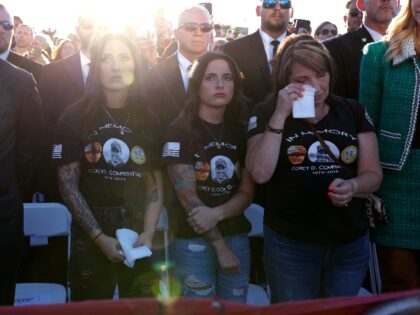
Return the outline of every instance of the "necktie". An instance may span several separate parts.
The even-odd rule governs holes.
[[[190,64],[187,68],[187,72],[189,73],[190,72],[192,68],[192,64]]]
[[[273,46],[272,55],[272,59],[274,60],[275,58],[277,49],[280,43],[280,41],[276,40],[274,40],[269,43]]]

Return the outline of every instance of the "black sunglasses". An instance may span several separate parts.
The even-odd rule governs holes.
[[[320,34],[325,35],[329,34],[330,32],[333,36],[337,35],[337,30],[334,30],[325,29],[321,30]]]
[[[13,29],[14,28],[13,23],[12,23],[8,21],[2,21],[4,22],[0,22],[0,25],[2,25],[3,29],[7,31],[9,31]]]
[[[349,11],[349,15],[352,17],[356,17],[360,15],[362,15],[362,11],[361,11],[357,9],[353,9]]]
[[[201,23],[189,22],[185,22],[187,23],[183,23],[179,28],[185,28],[185,30],[190,32],[194,32],[198,29],[205,33],[210,32],[213,28],[213,26],[211,24],[207,23]]]
[[[291,7],[291,0],[264,0],[262,6],[264,8],[275,8],[275,7],[277,3],[279,4],[281,9],[290,9]]]

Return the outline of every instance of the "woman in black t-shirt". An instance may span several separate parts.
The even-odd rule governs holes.
[[[232,58],[224,54],[210,53],[199,59],[192,68],[188,92],[188,98],[185,109],[168,130],[163,151],[163,162],[168,165],[168,172],[181,204],[173,210],[177,212],[178,222],[175,232],[174,248],[176,268],[183,290],[183,295],[200,297],[217,295],[222,298],[242,302],[246,301],[250,264],[250,251],[247,235],[251,226],[242,213],[252,201],[253,191],[253,183],[244,166],[246,123],[241,122],[242,110],[246,108],[242,94],[242,80],[240,72]]]
[[[143,280],[151,269],[150,260],[146,258],[136,262],[133,270],[122,264],[125,258],[115,234],[118,228],[128,228],[141,233],[134,245],[136,247],[143,245],[151,248],[153,235],[160,213],[162,194],[160,167],[160,139],[155,137],[159,132],[158,124],[142,104],[139,91],[140,70],[137,52],[134,45],[123,35],[108,34],[104,36],[98,45],[92,58],[85,96],[81,101],[69,107],[58,122],[52,157],[58,164],[58,174],[60,190],[64,201],[73,214],[71,249],[69,267],[69,274],[72,300],[99,299],[112,299],[117,283],[120,297],[151,295],[151,283]]]
[[[379,163],[377,141],[372,124],[363,106],[355,101],[331,95],[333,67],[330,55],[324,46],[309,36],[289,36],[282,44],[274,70],[275,86],[273,99],[257,106],[249,121],[248,135],[247,167],[256,183],[267,183],[266,207],[264,221],[265,253],[265,264],[267,277],[271,291],[272,302],[279,302],[331,296],[356,295],[360,288],[368,267],[369,253],[368,224],[363,197],[368,193],[376,191],[381,183],[382,173]],[[294,101],[302,98],[307,84],[315,89],[315,118],[298,119],[291,116]]]

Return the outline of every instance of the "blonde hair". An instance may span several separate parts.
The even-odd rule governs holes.
[[[413,0],[409,0],[407,4],[401,11],[399,15],[394,18],[389,27],[385,39],[388,43],[389,47],[386,53],[386,57],[388,61],[396,57],[401,51],[402,43],[410,37],[414,38],[416,51],[419,55],[420,51],[420,41],[416,37],[416,23],[412,15],[411,4]]]

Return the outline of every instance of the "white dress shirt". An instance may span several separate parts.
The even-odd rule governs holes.
[[[383,39],[383,35],[370,28],[364,24],[363,25],[369,33],[374,41],[375,42],[381,41]]]
[[[86,86],[86,81],[89,73],[90,65],[90,61],[88,57],[81,51],[80,52],[80,58],[82,71],[84,83]]]
[[[177,56],[178,62],[182,77],[185,90],[185,92],[188,88],[189,80],[189,69],[192,64],[191,61],[189,61],[178,49]]]
[[[274,58],[273,53],[273,45],[271,45],[271,43],[273,40],[277,40],[281,43],[286,37],[286,32],[282,33],[278,38],[273,38],[266,33],[260,29],[259,28],[259,33],[261,37],[264,47],[267,58],[267,60],[270,64],[270,61]]]

